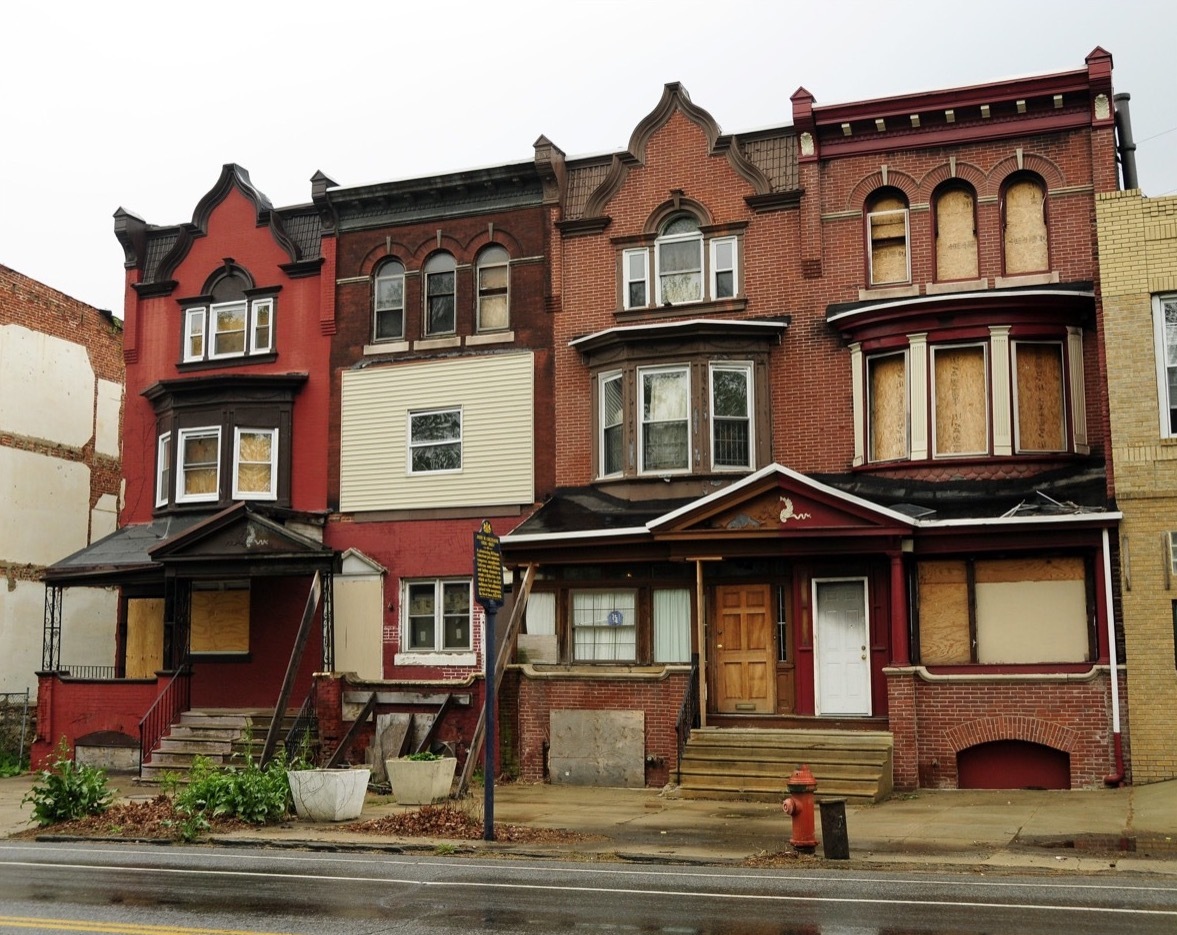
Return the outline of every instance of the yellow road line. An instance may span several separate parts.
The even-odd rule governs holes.
[[[117,933],[117,935],[289,935],[289,933],[275,933],[258,930],[230,930],[226,929],[178,927],[173,925],[157,925],[120,923],[67,919],[0,916],[0,926],[23,928],[42,928],[65,932]]]

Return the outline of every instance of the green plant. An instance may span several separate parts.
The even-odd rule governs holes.
[[[257,825],[280,819],[289,809],[290,797],[286,774],[288,766],[284,758],[278,757],[263,767],[248,755],[243,766],[216,767],[207,757],[197,757],[194,761],[187,786],[176,794],[177,810],[190,818],[199,817],[207,822],[208,817],[224,817],[237,818]]]
[[[434,854],[438,856],[447,856],[455,854],[457,851],[457,847],[451,843],[438,843],[434,850]]]
[[[404,759],[412,761],[435,761],[443,758],[441,755],[430,751],[420,751],[405,756]]]
[[[27,761],[23,761],[11,753],[5,752],[0,752],[0,778],[12,777],[19,775],[24,772],[27,767]]]
[[[106,810],[113,801],[113,794],[107,787],[107,773],[96,767],[76,764],[70,756],[68,743],[63,736],[49,768],[38,772],[35,784],[22,800],[22,805],[30,802],[33,806],[33,818],[42,826],[100,813]]]

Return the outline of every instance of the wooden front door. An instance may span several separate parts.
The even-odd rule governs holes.
[[[714,662],[716,710],[721,713],[773,713],[775,709],[775,655],[771,593],[768,585],[733,585],[716,587],[716,610],[713,658]]]

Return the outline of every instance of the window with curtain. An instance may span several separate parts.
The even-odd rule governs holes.
[[[613,591],[574,591],[571,595],[571,618],[573,637],[573,657],[574,661],[603,662],[632,662],[636,660],[636,591],[630,590]]]
[[[690,591],[686,589],[655,589],[652,595],[653,627],[653,662],[658,663],[672,663],[689,662],[691,657],[691,608]]]
[[[621,473],[624,466],[623,388],[621,374],[605,374],[600,379],[600,423],[601,429],[600,474],[606,476]]]
[[[689,371],[685,368],[642,370],[640,377],[642,398],[641,421],[641,434],[642,472],[685,470],[690,468],[689,439]]]

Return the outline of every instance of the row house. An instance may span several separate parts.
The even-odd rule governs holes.
[[[232,163],[184,224],[158,228],[120,210],[115,229],[127,255],[125,501],[120,531],[48,569],[40,752],[63,736],[144,733],[144,754],[185,708],[295,706],[314,692],[323,742],[333,746],[368,701],[387,712],[440,705],[435,738],[466,754],[484,686],[484,619],[471,590],[472,534],[488,521],[500,537],[522,632],[509,634],[514,661],[503,692],[502,749],[526,779],[642,786],[677,779],[700,795],[729,790],[778,796],[796,762],[812,761],[823,792],[877,797],[893,787],[1088,786],[1125,779],[1123,648],[1113,612],[1119,517],[1109,496],[1109,434],[1094,222],[1096,197],[1117,190],[1111,55],[1097,48],[1077,71],[824,107],[804,88],[792,95],[792,125],[729,136],[674,83],[618,153],[571,158],[541,135],[530,161],[352,188],[315,174],[309,204],[276,209]],[[78,680],[60,667],[61,603],[94,586],[119,588],[112,680]],[[772,748],[786,753],[758,776],[745,763]]]
[[[1119,515],[1108,508],[1108,428],[1094,229],[1095,197],[1118,187],[1110,54],[1096,48],[1082,70],[827,107],[802,87],[792,97],[793,125],[729,136],[674,83],[617,154],[571,159],[543,138],[536,157],[563,181],[559,204],[552,208],[557,492],[502,542],[508,562],[538,569],[526,612],[526,655],[509,698],[524,778],[653,786],[677,778],[688,793],[780,794],[784,776],[805,759],[826,793],[878,797],[892,787],[1014,786],[1077,787],[1124,779],[1118,720],[1127,709],[1117,672],[1112,583]]]

